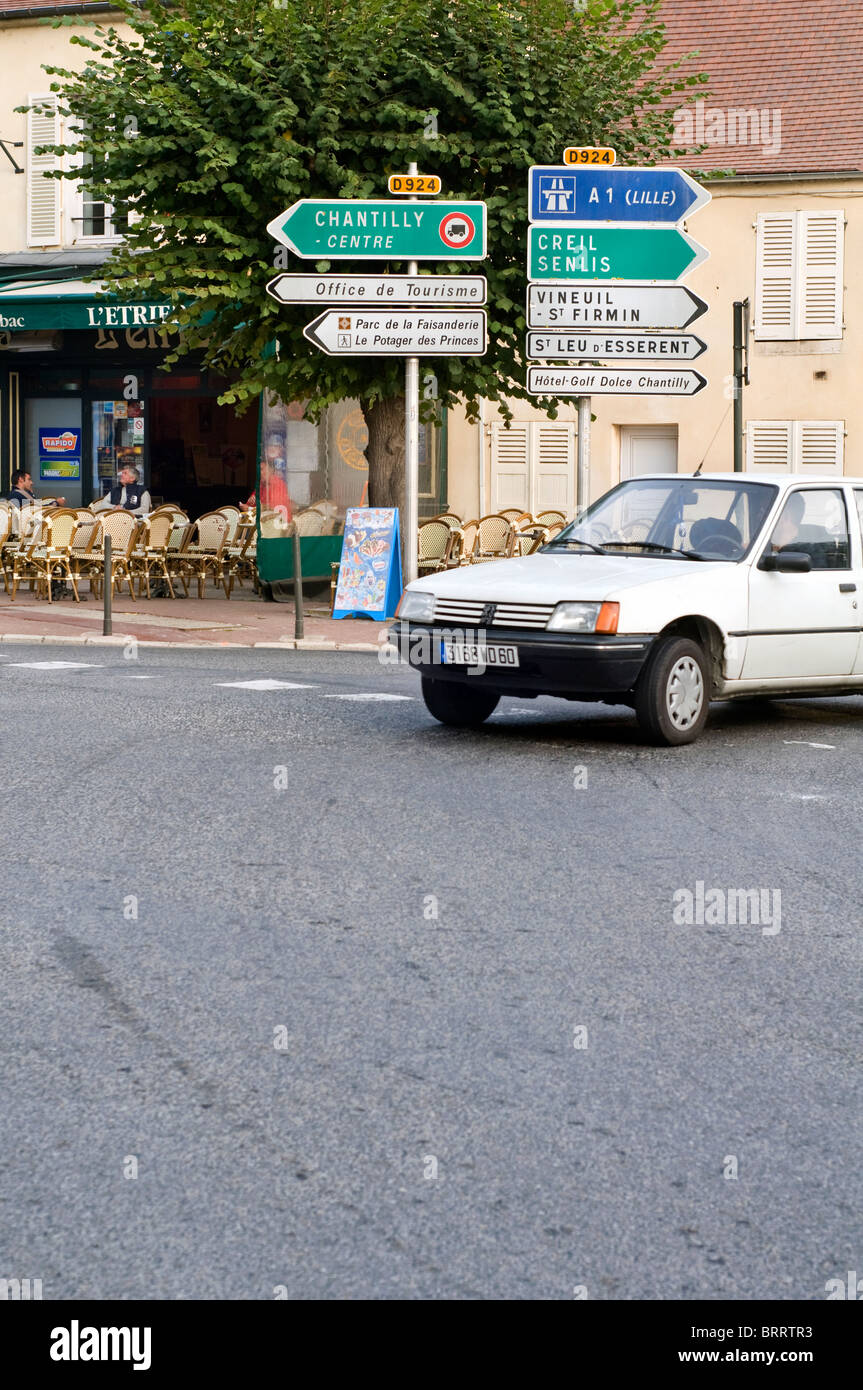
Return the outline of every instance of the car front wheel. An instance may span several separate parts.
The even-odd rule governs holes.
[[[706,658],[702,648],[690,639],[671,636],[657,641],[637,686],[635,705],[637,717],[641,726],[654,742],[671,746],[691,743],[700,736],[706,722],[709,706],[709,682]]]
[[[445,682],[423,676],[421,681],[422,695],[427,708],[432,715],[443,724],[459,727],[475,727],[483,723],[499,704],[500,695],[480,689],[473,689],[467,684]]]

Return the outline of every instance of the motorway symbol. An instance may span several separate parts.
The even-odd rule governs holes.
[[[535,359],[586,360],[647,360],[665,363],[695,360],[706,350],[707,345],[700,338],[689,334],[610,332],[558,330],[532,331],[527,334],[527,357]]]
[[[486,204],[476,201],[454,202],[445,201],[410,204],[388,200],[301,199],[271,221],[267,229],[272,236],[302,258],[318,260],[354,259],[481,260],[486,256]]]
[[[690,272],[707,259],[709,252],[678,228],[648,226],[640,227],[603,224],[569,224],[557,222],[531,225],[528,230],[528,279],[555,281],[578,280],[675,281]]]
[[[711,195],[687,174],[678,169],[628,167],[575,169],[564,166],[532,166],[529,171],[529,217],[532,222],[558,221],[675,224],[697,212],[711,201]]]
[[[589,328],[684,329],[707,311],[708,305],[685,286],[644,284],[618,285],[595,281],[585,281],[579,284],[564,285],[539,282],[528,284],[527,318],[528,328]]]
[[[334,310],[326,311],[303,329],[305,337],[328,355],[401,356],[482,355],[486,350],[486,314],[484,310],[379,309],[344,312]]]
[[[342,275],[316,275],[301,273],[285,273],[274,278],[267,286],[267,292],[278,302],[286,304],[354,304],[371,307],[380,304],[401,304],[482,305],[487,301],[487,282],[485,276],[467,275]]]
[[[690,396],[700,392],[707,384],[706,379],[694,369],[654,368],[633,369],[552,367],[529,366],[527,388],[530,395],[549,397],[612,395]]]

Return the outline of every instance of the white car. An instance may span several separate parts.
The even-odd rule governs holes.
[[[703,731],[711,698],[863,693],[863,550],[863,480],[727,472],[705,476],[647,475],[617,485],[534,556],[470,565],[415,580],[404,591],[392,632],[403,657],[419,668],[428,711],[445,724],[476,726],[491,714],[502,696],[554,695],[573,700],[631,705],[653,742],[687,744]]]

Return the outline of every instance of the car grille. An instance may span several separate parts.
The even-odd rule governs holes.
[[[554,609],[555,604],[537,604],[502,602],[495,604],[495,612],[490,626],[537,629],[544,629]],[[486,604],[480,601],[443,598],[436,599],[434,618],[436,622],[477,627],[481,625],[481,616]]]

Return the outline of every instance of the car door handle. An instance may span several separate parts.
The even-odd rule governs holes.
[[[857,587],[855,583],[849,583],[840,583],[839,590],[842,593],[849,593],[856,592]]]

